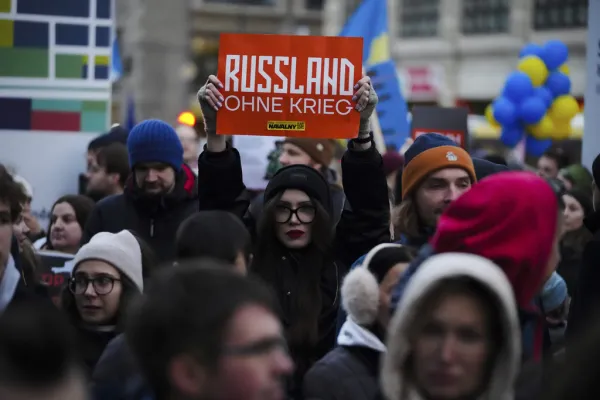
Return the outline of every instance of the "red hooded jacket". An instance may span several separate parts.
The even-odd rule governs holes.
[[[491,260],[503,269],[512,285],[517,302],[520,308],[525,310],[531,307],[532,301],[542,286],[547,273],[547,265],[552,252],[558,220],[558,198],[549,184],[535,174],[527,172],[507,172],[493,175],[481,181],[451,204],[441,217],[435,235],[430,242],[437,253],[461,252],[479,255]]]

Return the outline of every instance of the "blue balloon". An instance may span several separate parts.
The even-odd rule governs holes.
[[[546,112],[547,107],[544,101],[540,98],[535,96],[531,96],[522,102],[519,106],[518,111],[520,119],[526,124],[534,124],[539,122],[542,118]]]
[[[571,89],[571,83],[570,78],[566,75],[558,71],[554,71],[549,75],[545,84],[546,88],[551,92],[554,98],[562,95],[566,95],[570,93]]]
[[[507,98],[515,103],[518,103],[529,97],[533,94],[534,87],[528,75],[522,72],[518,71],[510,74],[507,79],[505,85],[503,93]]]
[[[511,101],[506,98],[502,97],[498,97],[493,104],[493,115],[495,120],[500,124],[504,126],[514,125],[517,121],[518,117],[517,110],[515,106]]]
[[[549,70],[553,70],[559,67],[567,61],[568,57],[568,49],[567,45],[563,42],[559,40],[550,40],[544,44],[542,54],[541,52],[540,57],[544,62]]]
[[[522,49],[519,54],[519,58],[523,58],[529,56],[536,56],[540,57],[542,54],[543,50],[542,46],[539,45],[534,43],[530,43],[525,45]]]
[[[506,146],[510,148],[514,148],[522,139],[524,134],[524,130],[518,126],[507,126],[503,127],[500,139],[502,143]]]
[[[543,100],[547,108],[551,105],[554,99],[554,97],[552,93],[547,87],[542,86],[534,89],[534,96],[535,96]]]
[[[552,139],[548,139],[540,140],[530,135],[527,135],[525,145],[526,153],[532,156],[536,157],[540,157],[552,144]]]

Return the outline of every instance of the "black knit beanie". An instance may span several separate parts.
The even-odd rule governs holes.
[[[320,203],[330,216],[334,213],[329,184],[321,173],[313,168],[305,165],[292,165],[279,169],[269,182],[264,193],[264,204],[280,193],[288,189],[295,189],[303,191],[312,199]]]
[[[369,271],[374,275],[378,283],[381,283],[389,270],[397,264],[402,263],[409,263],[414,257],[414,256],[407,247],[386,247],[378,251],[371,260],[368,266]]]

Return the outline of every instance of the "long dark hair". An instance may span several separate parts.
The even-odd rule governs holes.
[[[325,268],[331,268],[333,261],[333,231],[331,227],[331,218],[320,203],[311,198],[311,201],[317,212],[311,226],[312,239],[306,248],[294,252],[284,247],[275,235],[276,224],[275,217],[275,208],[280,201],[282,194],[279,194],[266,203],[257,227],[257,234],[254,257],[250,270],[270,284],[277,290],[281,290],[281,281],[280,268],[282,254],[292,257],[290,261],[298,263],[297,295],[292,305],[291,314],[296,317],[289,322],[289,326],[286,333],[290,346],[312,346],[318,341],[318,323],[322,305],[321,287],[320,287],[322,272]]]

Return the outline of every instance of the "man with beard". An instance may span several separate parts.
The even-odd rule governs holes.
[[[125,229],[134,231],[154,249],[160,261],[172,261],[175,257],[175,236],[180,223],[197,210],[197,186],[195,174],[183,161],[183,148],[174,129],[168,124],[159,120],[146,120],[135,126],[129,134],[127,146],[132,173],[128,179],[123,193],[108,197],[97,203],[86,225],[82,238],[82,245],[86,243],[98,232],[107,232],[116,233]]]
[[[398,212],[397,229],[401,235],[399,242],[417,249],[426,243],[435,230],[439,217],[446,208],[463,193],[470,189],[472,184],[476,182],[477,178],[473,162],[469,154],[448,138],[438,133],[428,133],[419,136],[404,154],[405,159],[402,177],[402,199]]]

